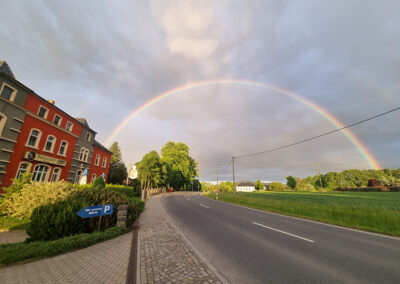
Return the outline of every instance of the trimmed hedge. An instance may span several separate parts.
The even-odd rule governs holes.
[[[103,241],[117,237],[129,231],[129,229],[126,229],[117,227],[113,227],[103,232],[94,232],[90,234],[80,234],[56,240],[49,241],[25,242],[0,245],[0,266],[4,266],[30,259],[34,259],[53,256],[75,249],[79,249],[87,247]]]
[[[97,230],[99,222],[99,218],[91,218],[83,219],[76,214],[80,210],[86,206],[90,206],[110,204],[114,204],[114,211],[112,215],[102,216],[100,230],[104,230],[111,227],[115,226],[117,221],[117,213],[118,205],[127,204],[128,206],[127,226],[130,227],[143,209],[144,205],[143,202],[130,198],[121,190],[113,190],[105,188],[92,188],[90,189],[82,189],[71,192],[68,198],[64,200],[44,205],[35,209],[31,217],[31,222],[27,231],[32,240],[52,240],[75,234],[84,233],[89,233]]]

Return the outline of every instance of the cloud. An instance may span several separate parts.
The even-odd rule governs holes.
[[[350,124],[399,105],[400,73],[400,20],[398,16],[400,2],[392,0],[377,4],[369,1],[309,1],[305,2],[291,1],[116,1],[112,2],[48,1],[22,2],[7,0],[0,2],[0,10],[4,11],[0,31],[2,35],[1,58],[7,60],[17,78],[45,98],[54,99],[57,105],[73,115],[86,117],[101,141],[130,113],[157,95],[186,84],[217,78],[237,78],[259,81],[289,89],[322,106],[345,124]],[[115,138],[120,142],[125,161],[137,161],[147,152],[154,149],[158,150],[169,140],[186,142],[200,165],[201,174],[206,176],[227,164],[232,156],[262,151],[313,136],[334,129],[333,125],[312,110],[285,96],[249,87],[215,85],[191,90],[169,98],[153,106],[130,122]],[[283,179],[287,175],[304,176],[316,173],[315,162],[320,161],[322,171],[339,170],[351,168],[368,168],[368,165],[351,143],[341,134],[337,133],[328,137],[281,151],[237,161],[238,179]],[[400,151],[399,113],[394,113],[351,129],[385,167],[399,167],[395,153]],[[231,171],[228,167],[223,174],[228,177]]]

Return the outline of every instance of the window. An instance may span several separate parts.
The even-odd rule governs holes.
[[[26,173],[28,169],[29,163],[21,163],[18,169],[16,177],[18,180],[22,175],[22,174]]]
[[[89,141],[90,141],[91,135],[91,134],[87,132],[86,135],[86,140]]]
[[[55,115],[54,118],[53,123],[59,126],[61,123],[61,117],[59,115]]]
[[[85,148],[82,147],[80,152],[79,159],[80,160],[86,162],[87,162],[89,154],[89,150]]]
[[[47,109],[42,106],[39,107],[38,116],[46,119],[47,118],[48,110],[49,109]]]
[[[61,170],[60,168],[54,168],[53,173],[51,178],[51,182],[56,182],[58,181],[60,176]]]
[[[7,118],[4,114],[0,113],[0,137],[1,135],[3,130],[6,122]]]
[[[5,84],[3,84],[1,91],[0,96],[11,101],[15,101],[14,100],[16,94],[16,90],[9,86]]]
[[[96,174],[92,174],[92,177],[91,182],[93,183],[96,178]]]
[[[53,152],[54,147],[56,139],[54,136],[49,135],[46,142],[44,149],[44,151],[51,152]]]
[[[39,130],[33,129],[32,129],[29,137],[27,142],[27,146],[29,146],[33,147],[38,148],[38,145],[40,141],[41,136],[41,132]]]
[[[58,155],[65,156],[66,154],[67,149],[68,145],[68,142],[64,141],[63,140],[60,144],[59,152]]]
[[[72,131],[73,125],[72,123],[68,121],[66,124],[66,130],[68,131]]]
[[[75,183],[79,183],[82,175],[82,171],[80,170],[78,170],[76,174],[75,181]]]
[[[98,166],[99,166],[100,155],[98,154],[97,153],[95,160],[95,165]]]
[[[102,163],[102,167],[105,168],[106,167],[107,159],[108,158],[104,157]]]
[[[49,169],[49,167],[45,165],[36,165],[34,169],[33,176],[32,175],[32,180],[35,181],[43,182],[47,180],[47,176]]]

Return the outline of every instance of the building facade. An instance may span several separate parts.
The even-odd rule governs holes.
[[[85,119],[74,118],[56,106],[54,101],[48,101],[41,97],[18,81],[15,78],[6,62],[0,60],[0,191],[12,184],[14,179],[19,177],[28,170],[32,173],[32,181],[55,181],[64,180],[73,183],[82,182],[83,173],[87,174],[86,181],[90,183],[93,170],[97,177],[99,171],[92,161],[95,149],[100,146],[104,148],[101,155],[107,159],[104,169],[105,180],[106,180],[111,156],[111,152],[106,149],[94,140],[96,132],[90,128]]]

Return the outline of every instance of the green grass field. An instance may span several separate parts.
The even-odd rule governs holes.
[[[252,193],[219,193],[219,200],[240,205],[272,212],[305,218],[338,225],[391,235],[400,236],[400,192],[291,192],[254,192]],[[210,198],[215,199],[216,193],[210,193],[206,195]]]

